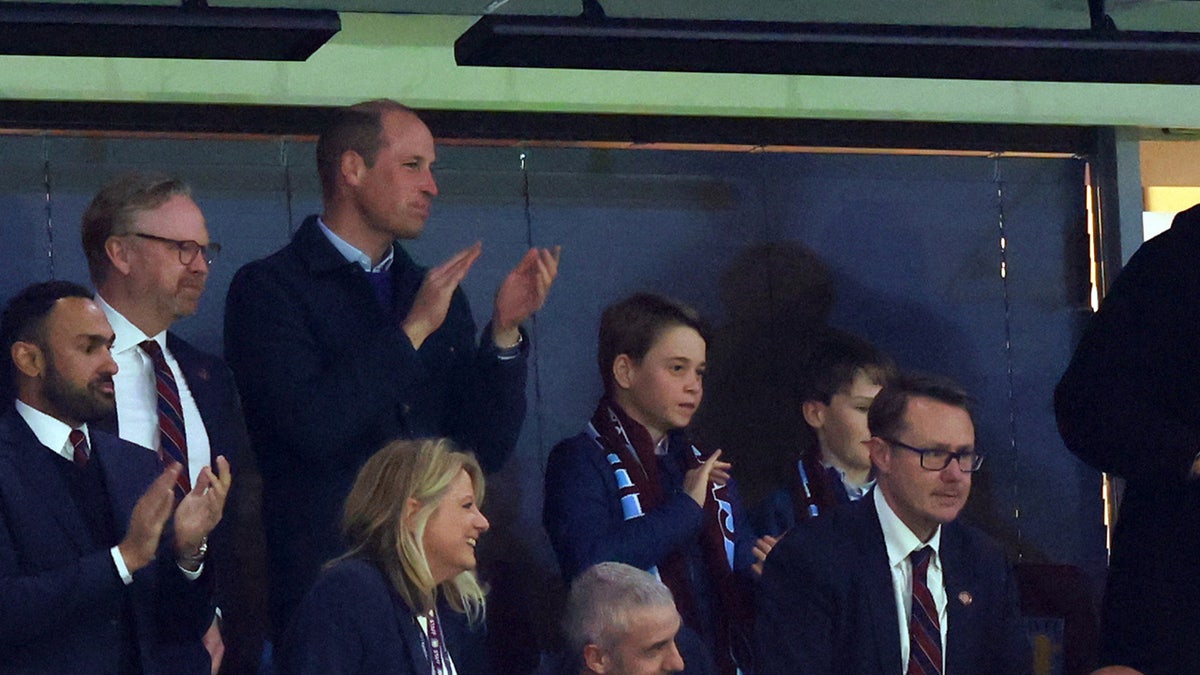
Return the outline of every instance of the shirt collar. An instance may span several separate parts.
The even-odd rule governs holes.
[[[25,421],[41,444],[57,454],[69,460],[73,460],[73,450],[67,450],[69,436],[73,428],[62,421],[32,407],[21,400],[16,400],[15,405],[17,411]],[[80,428],[91,446],[90,435],[86,424],[82,424]]]
[[[887,503],[880,489],[876,486],[872,491],[874,503],[878,516],[883,534],[888,556],[889,567],[894,567],[909,556],[914,551],[925,546],[933,547],[935,563],[939,556],[941,528],[940,524],[928,542],[923,542],[904,524]]]
[[[389,270],[392,264],[394,256],[394,247],[389,247],[386,255],[378,265],[373,265],[369,256],[359,249],[337,235],[318,217],[316,221],[319,228],[329,241],[348,262],[357,263],[365,272],[385,272]]]
[[[152,339],[158,343],[165,352],[166,348],[165,340],[166,330],[153,337],[148,336],[110,305],[98,292],[95,297],[95,301],[105,314],[115,334],[114,344],[111,350],[113,354],[120,354],[136,348],[144,341]]]
[[[849,480],[845,471],[833,464],[822,462],[823,466],[836,472],[848,494],[851,499],[855,501],[862,498],[876,483],[876,479],[872,477],[862,484],[856,484]]]

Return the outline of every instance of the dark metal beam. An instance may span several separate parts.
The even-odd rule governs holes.
[[[1094,128],[1071,126],[829,120],[614,114],[423,110],[419,113],[440,140],[574,143],[680,144],[750,146],[797,146],[923,150],[1089,154],[1094,146]],[[328,118],[329,107],[198,104],[27,101],[0,101],[0,130],[135,133],[317,135]]]
[[[783,74],[989,80],[1186,84],[1200,84],[1200,34],[1178,32],[1124,32],[1109,30],[1058,30],[973,27],[751,22],[487,15],[456,40],[455,53],[458,65],[649,71]]]
[[[0,54],[22,55],[303,61],[341,29],[338,12],[282,9],[217,8],[200,5],[172,7],[152,6],[28,3],[0,2]]]

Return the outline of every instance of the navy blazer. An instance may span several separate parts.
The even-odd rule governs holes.
[[[390,439],[448,436],[477,454],[485,470],[496,471],[515,447],[525,412],[526,343],[517,359],[500,360],[490,336],[479,346],[475,324],[462,289],[456,290],[443,325],[416,350],[400,328],[426,272],[396,243],[391,271],[396,292],[393,312],[383,310],[362,267],[347,261],[327,239],[311,215],[299,229],[290,244],[269,257],[247,264],[236,273],[228,292],[225,322],[225,354],[243,398],[247,425],[262,472],[264,518],[271,556],[272,598],[277,630],[317,575],[320,565],[343,551],[337,528],[343,502],[361,465]]]
[[[117,541],[94,544],[85,522],[77,510],[51,450],[44,447],[13,407],[0,418],[0,599],[0,671],[7,673],[112,672],[119,660],[121,630],[116,620],[128,598],[144,674],[208,674],[209,658],[200,640],[212,617],[205,572],[199,581],[188,582],[178,568],[165,535],[156,561],[134,574],[134,582],[127,588],[120,579],[109,550]],[[163,470],[155,453],[97,430],[91,430],[92,458],[102,469],[118,539],[125,536],[134,504]]]
[[[167,335],[167,348],[178,364],[195,402],[209,440],[211,466],[216,473],[215,459],[218,455],[226,457],[234,478],[221,522],[209,537],[208,566],[212,574],[215,604],[221,608],[223,623],[222,638],[226,648],[224,662],[232,673],[257,671],[267,619],[265,589],[266,570],[261,517],[261,483],[251,455],[239,397],[231,372],[221,359],[199,350],[170,331]],[[118,418],[114,416],[90,426],[119,436]]]
[[[277,655],[280,675],[338,675],[387,673],[391,675],[426,675],[432,670],[425,649],[425,640],[414,614],[376,565],[361,559],[347,559],[324,571],[299,606]],[[465,616],[442,604],[438,612],[446,645],[459,675],[482,675],[488,672],[482,627],[471,629]]]
[[[885,542],[871,495],[798,525],[784,536],[768,556],[758,593],[759,611],[756,626],[756,675],[903,673],[896,610]],[[963,524],[954,522],[942,526],[940,553],[949,606],[945,657],[947,673],[1002,674],[1032,672],[1032,659],[1019,617],[1015,583],[1001,550],[983,534]]]

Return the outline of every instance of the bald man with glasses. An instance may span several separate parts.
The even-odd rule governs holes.
[[[756,674],[805,673],[1004,674],[1032,672],[1032,658],[1019,620],[1015,581],[1000,549],[983,534],[956,520],[970,493],[972,474],[983,466],[983,456],[977,452],[969,398],[956,384],[939,378],[906,375],[887,385],[874,400],[868,414],[870,456],[878,484],[863,498],[793,528],[767,556],[759,594],[759,612],[756,628]]]
[[[128,173],[102,187],[82,217],[82,241],[98,303],[116,334],[111,353],[119,368],[114,380],[117,413],[98,425],[126,440],[156,450],[165,463],[181,465],[177,490],[186,492],[218,454],[225,456],[241,479],[230,498],[225,519],[207,544],[213,560],[217,613],[205,640],[216,673],[224,660],[227,673],[256,671],[265,630],[264,559],[259,511],[254,501],[254,475],[242,413],[230,371],[219,358],[202,352],[168,330],[178,320],[195,313],[221,246],[209,238],[205,220],[186,183],[167,175]]]

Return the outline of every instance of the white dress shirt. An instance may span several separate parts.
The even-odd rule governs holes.
[[[146,335],[97,294],[96,301],[106,315],[115,335],[115,340],[111,353],[119,368],[114,378],[119,436],[127,441],[156,450],[161,448],[158,418],[158,400],[155,369],[152,359],[138,344],[152,338],[162,349],[166,363],[173,373],[179,391],[187,444],[188,472],[191,485],[195,485],[203,468],[212,462],[209,438],[193,396],[177,362],[167,347],[166,330],[152,337]]]
[[[941,637],[943,667],[944,671],[947,625],[947,596],[943,579],[943,570],[940,558],[940,525],[928,542],[922,542],[899,518],[887,503],[879,488],[873,491],[874,504],[879,518],[887,551],[899,627],[902,673],[906,670],[910,651],[909,625],[911,613],[912,591],[912,566],[909,556],[912,552],[925,546],[930,546],[934,550],[927,572],[926,582],[937,610]]]

